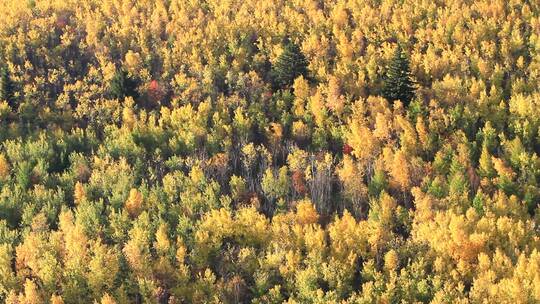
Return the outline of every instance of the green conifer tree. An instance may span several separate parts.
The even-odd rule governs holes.
[[[13,88],[13,84],[10,77],[8,68],[3,66],[0,70],[0,101],[6,101],[12,108],[15,106],[14,101]]]
[[[138,94],[136,90],[138,85],[137,81],[128,75],[127,71],[122,69],[117,71],[111,81],[110,88],[110,92],[113,98],[122,99],[126,97],[130,97],[137,98]]]
[[[275,88],[285,88],[291,86],[296,78],[302,75],[306,78],[308,77],[308,62],[298,45],[288,40],[285,45],[282,54],[278,58],[272,69],[272,76]]]
[[[382,91],[383,97],[390,101],[400,100],[405,106],[409,104],[415,96],[415,82],[413,81],[409,65],[409,61],[402,49],[398,44],[393,58],[387,68],[387,70]]]

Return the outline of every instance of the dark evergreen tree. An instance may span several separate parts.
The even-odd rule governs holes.
[[[409,65],[409,61],[407,57],[400,46],[398,45],[393,58],[387,68],[387,71],[384,79],[384,83],[382,93],[385,98],[390,101],[394,101],[399,100],[406,106],[410,103],[415,96],[415,83],[412,77]]]
[[[110,92],[113,98],[122,99],[126,97],[130,97],[137,98],[138,96],[137,90],[138,82],[130,76],[125,70],[122,69],[117,71],[111,81],[110,88]]]
[[[7,67],[2,67],[0,70],[0,100],[8,102],[9,106],[13,108],[15,107],[13,91],[14,91],[13,83],[12,82]]]
[[[298,45],[288,40],[285,44],[282,54],[280,55],[272,69],[272,75],[274,87],[277,89],[284,88],[291,86],[296,78],[300,76],[308,77],[308,62],[307,60],[301,51]]]

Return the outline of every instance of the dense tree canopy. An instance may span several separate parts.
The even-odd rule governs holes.
[[[0,11],[0,301],[11,304],[34,303],[454,303],[540,303],[540,157],[540,3],[526,0],[451,0],[443,1],[345,0],[32,0],[1,0]]]

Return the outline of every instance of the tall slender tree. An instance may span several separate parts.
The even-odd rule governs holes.
[[[308,77],[308,62],[298,45],[291,41],[287,41],[281,54],[278,58],[272,69],[272,76],[275,88],[285,88],[291,86],[296,78],[300,76]]]
[[[139,96],[136,90],[138,84],[136,80],[129,76],[128,72],[122,69],[116,72],[111,81],[110,88],[110,92],[113,98],[122,99],[126,97],[131,97],[135,98]]]
[[[401,46],[399,44],[394,54],[394,56],[387,68],[386,74],[384,80],[384,84],[382,92],[383,95],[387,100],[392,101],[400,100],[405,106],[409,104],[415,96],[415,83],[412,77],[409,65],[409,61]]]
[[[14,92],[13,83],[10,77],[8,68],[3,66],[0,70],[0,101],[6,101],[13,108],[15,105],[14,101],[14,97],[13,90]]]

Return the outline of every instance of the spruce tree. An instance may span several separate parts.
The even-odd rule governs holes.
[[[13,88],[13,84],[10,77],[7,67],[2,67],[0,70],[0,101],[6,101],[12,108],[15,106],[14,101]]]
[[[273,82],[275,88],[282,89],[291,86],[296,78],[300,76],[308,77],[308,62],[298,45],[288,40],[285,45],[282,54],[278,58],[272,69]]]
[[[136,90],[138,84],[136,80],[132,78],[128,75],[127,71],[122,69],[117,71],[111,81],[110,88],[110,92],[113,98],[122,99],[126,97],[131,97],[135,98],[139,96]]]
[[[402,49],[398,44],[393,58],[388,66],[384,82],[382,93],[385,98],[390,101],[394,101],[399,100],[406,106],[410,103],[415,96],[415,82],[413,81],[409,65],[409,61]]]

